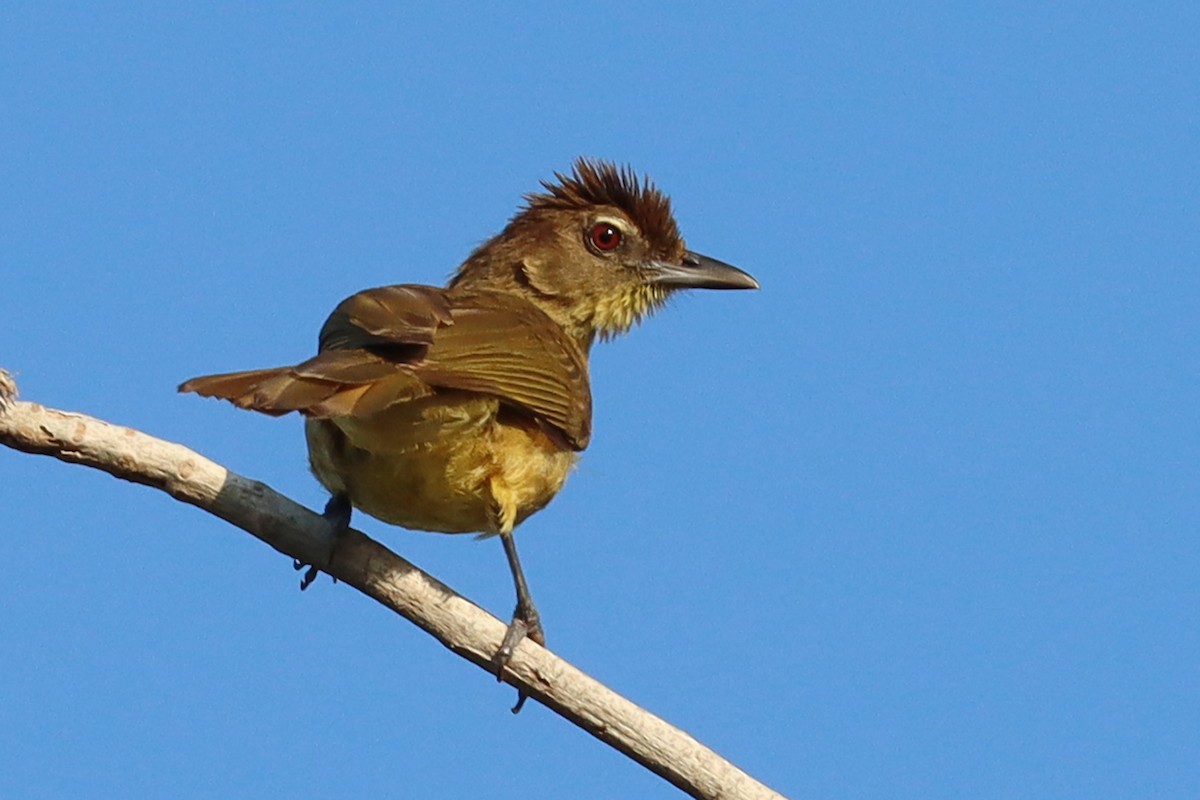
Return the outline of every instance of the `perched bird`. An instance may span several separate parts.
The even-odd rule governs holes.
[[[298,365],[192,378],[179,391],[226,399],[238,406],[276,416],[295,411],[304,415],[311,470],[332,495],[325,513],[339,529],[348,525],[352,506],[383,521],[411,529],[452,533],[474,532],[500,536],[516,588],[517,606],[494,664],[501,673],[523,636],[545,644],[540,620],[526,584],[513,539],[514,527],[554,498],[590,437],[592,407],[587,358],[593,342],[624,332],[681,288],[754,289],[758,282],[742,270],[686,249],[667,197],[647,179],[609,163],[579,159],[570,175],[558,174],[530,196],[502,232],[473,251],[444,289],[421,285],[392,285],[361,291],[339,304],[320,330],[318,355]],[[301,586],[317,575],[314,567]]]

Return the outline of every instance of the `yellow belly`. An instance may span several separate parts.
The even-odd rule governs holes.
[[[436,396],[403,403],[367,418],[308,419],[305,424],[312,472],[329,491],[348,495],[353,506],[385,522],[413,529],[453,533],[470,532],[493,534],[507,530],[546,505],[561,488],[577,456],[542,430],[531,418],[503,412],[497,400],[469,393],[440,393]]]

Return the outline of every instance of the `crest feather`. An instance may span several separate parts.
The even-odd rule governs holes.
[[[574,209],[606,205],[613,206],[624,212],[638,227],[647,240],[663,250],[670,250],[680,242],[681,238],[671,207],[669,198],[645,176],[640,177],[628,166],[618,166],[610,162],[580,158],[574,163],[571,175],[555,172],[556,182],[541,181],[546,192],[526,195],[529,210],[552,209]]]

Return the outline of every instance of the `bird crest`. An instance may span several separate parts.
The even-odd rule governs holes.
[[[575,163],[569,176],[555,171],[556,181],[541,181],[546,192],[526,194],[527,210],[534,211],[545,209],[578,209],[596,206],[613,206],[624,212],[656,250],[668,252],[680,247],[681,237],[671,207],[670,199],[645,176],[640,178],[629,166],[618,166],[609,162],[580,157]]]

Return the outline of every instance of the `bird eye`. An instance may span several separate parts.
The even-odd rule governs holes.
[[[622,236],[621,230],[611,223],[600,222],[593,225],[589,233],[590,242],[598,251],[607,252],[614,250],[621,244]]]

